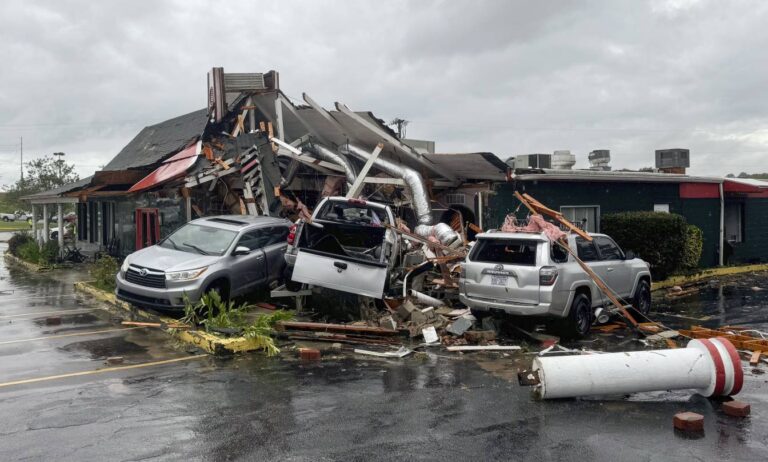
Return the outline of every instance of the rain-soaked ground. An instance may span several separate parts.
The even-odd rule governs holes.
[[[0,263],[0,385],[0,460],[293,460],[297,461],[340,460],[608,460],[753,460],[768,460],[768,376],[746,371],[746,384],[739,398],[753,405],[751,417],[741,420],[724,416],[717,403],[685,392],[640,394],[628,399],[535,401],[528,388],[517,385],[516,367],[530,362],[530,356],[489,354],[452,355],[440,350],[396,360],[344,357],[326,358],[316,363],[302,363],[289,357],[269,359],[255,353],[227,360],[198,355],[153,329],[125,329],[97,305],[72,292],[72,274],[33,275]],[[768,288],[768,274],[726,280],[686,299],[660,306],[660,310],[689,318],[665,317],[659,319],[672,326],[742,324],[768,330],[767,293],[751,287]],[[672,416],[683,409],[705,415],[705,436],[693,440],[672,431]],[[623,338],[597,336],[583,345],[637,343],[627,332]],[[123,356],[122,364],[105,365],[106,357]]]

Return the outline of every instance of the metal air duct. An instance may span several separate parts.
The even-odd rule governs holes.
[[[343,168],[348,186],[351,187],[357,177],[357,172],[354,166],[347,158],[340,154],[329,149],[321,144],[315,143],[306,143],[301,146],[302,150],[309,152],[321,159],[338,165]]]
[[[449,244],[457,240],[459,236],[448,224],[440,223],[432,226],[433,220],[430,203],[428,198],[426,186],[422,177],[418,172],[408,167],[396,164],[379,156],[374,162],[376,166],[391,176],[402,179],[408,192],[411,196],[418,223],[415,229],[415,233],[424,237],[435,236],[442,244]],[[350,143],[339,147],[341,154],[353,156],[363,161],[367,161],[371,155],[365,150]]]

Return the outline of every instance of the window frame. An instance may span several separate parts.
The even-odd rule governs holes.
[[[596,209],[595,216],[595,230],[593,231],[584,230],[588,232],[598,233],[600,232],[601,212],[601,206],[596,204],[592,205],[561,205],[559,208],[560,213],[565,217],[564,209],[570,209],[589,208]]]
[[[594,262],[601,261],[602,259],[599,249],[594,240],[590,241],[577,236],[575,241],[576,247],[576,254],[581,261],[586,262]],[[582,258],[582,256],[579,251],[579,246],[580,242],[586,243],[592,246],[594,250],[596,255],[596,259],[586,259]]]

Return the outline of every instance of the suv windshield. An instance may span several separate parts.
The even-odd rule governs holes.
[[[536,265],[536,254],[539,241],[518,239],[494,239],[479,239],[473,248],[470,255],[470,260],[478,262],[510,264],[532,266]]]
[[[195,224],[186,224],[177,230],[158,244],[159,246],[176,250],[204,255],[210,255],[221,256],[227,250],[238,233],[234,231]]]
[[[375,226],[380,226],[385,223],[390,224],[385,210],[370,207],[358,202],[347,202],[327,201],[317,215],[318,219],[338,222],[360,224]]]

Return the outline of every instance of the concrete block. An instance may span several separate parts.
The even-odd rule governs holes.
[[[745,417],[749,415],[751,411],[750,405],[744,402],[736,400],[725,402],[721,405],[721,408],[725,414],[735,417]]]
[[[108,357],[105,362],[109,365],[118,365],[123,363],[125,359],[121,356],[117,356],[113,357]]]
[[[674,427],[679,430],[687,432],[699,432],[703,431],[704,416],[691,412],[683,412],[681,413],[675,414],[673,421]]]
[[[398,308],[397,313],[398,317],[404,321],[410,320],[412,313],[416,311],[421,311],[409,300],[405,300]]]
[[[319,350],[312,348],[299,348],[298,353],[299,351],[299,358],[304,361],[316,361],[321,359],[321,354]]]
[[[420,310],[416,309],[416,310],[412,311],[410,317],[410,322],[411,322],[416,325],[422,325],[427,323],[428,319],[426,315]]]
[[[465,316],[463,317],[457,318],[454,322],[449,325],[446,330],[450,333],[456,336],[461,336],[469,329],[473,326],[474,322],[474,318],[470,319],[469,317]]]
[[[388,329],[395,330],[397,329],[397,324],[393,317],[390,315],[386,315],[388,316],[384,316],[379,319],[379,325],[380,327]]]

